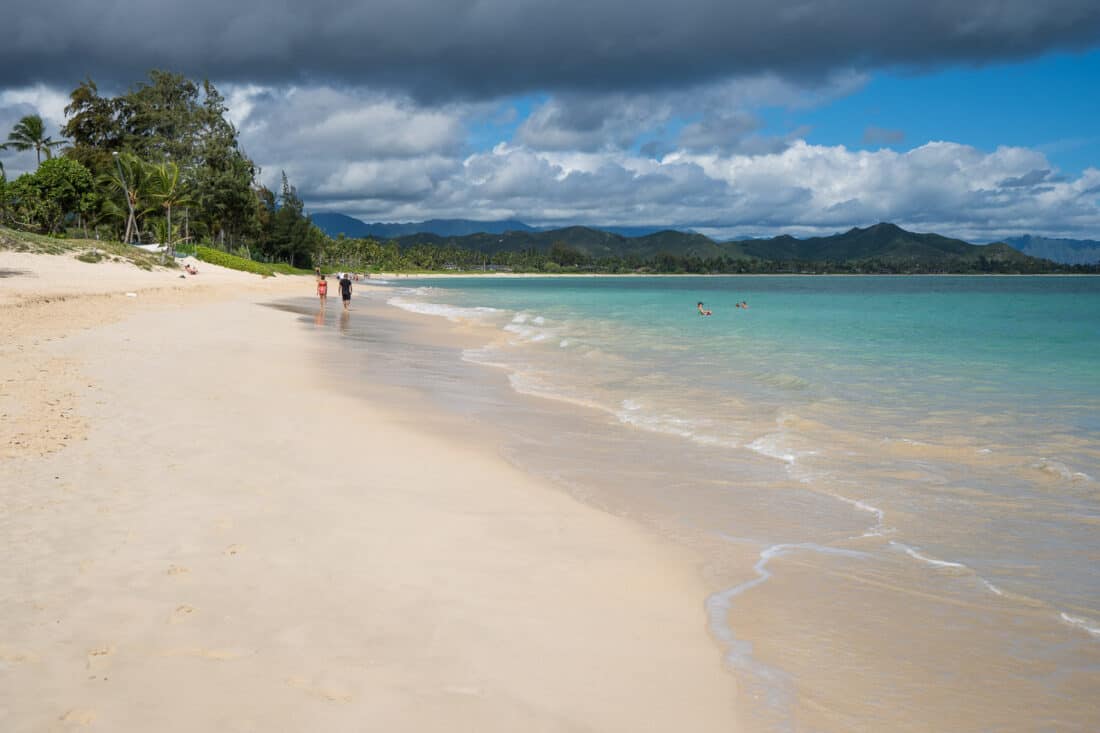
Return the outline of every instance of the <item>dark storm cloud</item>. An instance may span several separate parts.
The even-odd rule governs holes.
[[[393,87],[427,98],[474,98],[535,89],[641,89],[768,71],[813,78],[839,68],[896,65],[933,66],[957,61],[978,63],[1022,57],[1057,48],[1085,48],[1100,40],[1100,4],[1093,0],[926,0],[736,0],[637,0],[627,5],[609,0],[454,0],[316,0],[305,4],[283,0],[194,0],[184,3],[161,0],[55,0],[50,3],[18,1],[4,9],[5,30],[0,48],[0,88],[38,83],[72,85],[88,74],[101,83],[133,82],[154,66],[225,81],[285,82],[312,81]]]

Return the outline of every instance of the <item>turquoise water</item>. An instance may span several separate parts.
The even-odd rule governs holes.
[[[505,367],[519,390],[588,404],[614,413],[623,423],[783,460],[797,478],[857,482],[870,472],[905,467],[922,479],[907,478],[897,489],[911,492],[914,484],[965,483],[996,495],[1036,501],[1032,514],[1043,508],[1066,517],[1065,531],[1074,534],[1074,514],[1087,521],[1100,516],[1100,277],[764,277],[435,279],[397,297],[402,305],[494,324],[502,329],[502,338],[467,355],[468,360]],[[1054,572],[1050,593],[1092,607],[1100,596],[1100,564],[1085,562],[1072,573]],[[1097,549],[1090,520],[1078,527],[1090,552]],[[1035,516],[990,517],[1006,523],[1035,521]],[[695,302],[702,300],[715,315],[699,317]],[[979,561],[980,548],[967,548],[965,560]],[[1100,612],[1089,625],[1100,628]]]
[[[536,442],[556,446],[554,475],[570,476],[562,464],[591,453],[588,470],[571,473],[577,484],[619,483],[618,506],[629,506],[633,491],[656,524],[678,523],[760,553],[754,571],[715,593],[709,605],[713,632],[729,646],[729,659],[767,682],[780,674],[752,659],[733,622],[738,604],[774,577],[769,562],[796,552],[827,568],[936,600],[928,615],[966,610],[944,622],[980,639],[993,665],[1007,665],[998,653],[1030,664],[1051,663],[1051,634],[1057,639],[1056,663],[1068,676],[1095,672],[1100,625],[1100,278],[1010,277],[732,277],[462,278],[393,282],[386,296],[394,306],[480,326],[484,343],[463,353],[465,362],[504,370],[515,391],[590,409],[620,428],[611,433],[574,429],[565,438],[544,430]],[[837,605],[839,619],[862,603],[848,591]],[[698,300],[714,312],[709,318],[696,314]],[[601,476],[599,465],[621,467]]]

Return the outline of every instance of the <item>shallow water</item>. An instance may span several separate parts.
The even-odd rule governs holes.
[[[704,610],[732,670],[741,677],[749,730],[1095,730],[1100,725],[1100,278],[864,277],[625,278],[472,278],[393,283],[371,294],[409,311],[446,317],[463,326],[476,345],[462,351],[403,343],[400,333],[371,333],[383,356],[363,366],[364,377],[430,390],[434,400],[500,431],[512,461],[552,478],[586,501],[640,521],[703,552],[713,593]],[[694,312],[699,299],[715,314],[704,318]]]

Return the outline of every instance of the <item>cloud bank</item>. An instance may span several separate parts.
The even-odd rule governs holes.
[[[307,5],[281,0],[193,0],[187,3],[143,0],[18,2],[6,9],[4,42],[0,47],[0,88],[45,83],[71,86],[90,73],[98,82],[130,83],[154,67],[230,82],[279,84],[320,82],[385,88],[425,99],[476,99],[534,90],[587,91],[656,89],[768,72],[794,78],[818,78],[841,69],[902,65],[922,67],[1023,58],[1057,48],[1083,48],[1100,40],[1100,5],[1093,0],[976,0],[972,2],[885,0],[810,2],[803,0],[635,0],[627,5],[609,0],[455,0],[314,0]]]
[[[670,150],[656,156],[619,146],[587,146],[575,138],[566,145],[548,144],[520,126],[514,140],[473,152],[462,144],[462,131],[469,119],[486,113],[481,107],[456,105],[446,110],[376,94],[358,98],[327,88],[278,93],[263,90],[249,99],[250,114],[241,121],[242,143],[263,167],[267,185],[277,185],[280,167],[285,167],[313,211],[340,211],[368,220],[405,221],[439,217],[496,219],[517,218],[536,224],[666,225],[692,227],[718,237],[777,233],[820,234],[888,219],[921,231],[937,231],[981,241],[1022,232],[1090,236],[1100,230],[1100,170],[1091,167],[1075,178],[1060,176],[1044,154],[1028,148],[1002,147],[990,152],[951,142],[932,142],[907,150],[860,150],[811,144],[799,137],[771,141],[771,150],[748,149],[745,144],[688,145],[707,131],[686,125]],[[604,129],[632,116],[626,112],[622,117],[593,116],[593,125]],[[733,120],[728,132],[744,140],[750,121]],[[533,125],[544,120],[536,110],[527,121]],[[546,104],[556,115],[560,105],[551,100]]]

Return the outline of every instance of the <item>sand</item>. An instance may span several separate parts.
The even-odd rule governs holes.
[[[734,684],[708,634],[696,557],[622,519],[588,507],[503,461],[493,449],[423,428],[392,409],[351,397],[320,368],[334,346],[302,329],[294,315],[260,305],[277,297],[312,293],[311,278],[258,278],[206,266],[197,278],[57,257],[0,253],[0,296],[0,461],[0,730],[196,731],[401,730],[422,731],[735,731]]]

